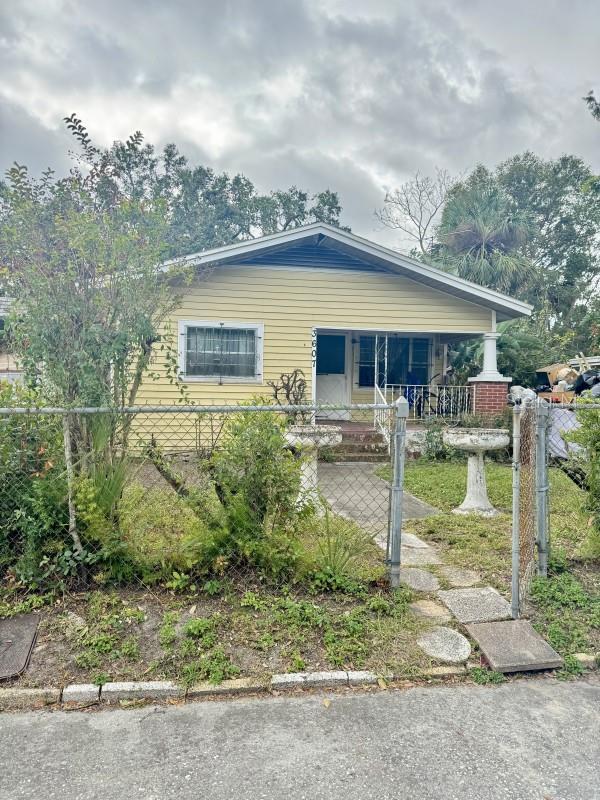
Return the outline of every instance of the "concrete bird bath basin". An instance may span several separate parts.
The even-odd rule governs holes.
[[[486,429],[471,428],[469,429],[450,429],[444,432],[443,437],[445,444],[468,453],[467,491],[465,498],[459,507],[452,511],[457,514],[475,514],[487,517],[494,516],[499,513],[491,504],[488,497],[484,463],[484,452],[508,447],[510,440],[509,431],[505,429]]]
[[[342,433],[339,427],[328,425],[299,424],[289,426],[285,433],[285,439],[289,446],[302,454],[301,479],[300,491],[298,501],[303,504],[311,503],[318,507],[319,501],[317,468],[318,454],[318,448],[337,445],[342,441]]]

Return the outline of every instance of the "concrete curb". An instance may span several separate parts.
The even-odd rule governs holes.
[[[62,692],[61,703],[67,703],[71,702],[80,703],[91,703],[98,702],[100,698],[100,686],[92,684],[73,684],[65,687]]]
[[[99,699],[103,702],[118,702],[122,700],[138,700],[147,699],[154,700],[177,699],[185,699],[185,689],[171,681],[148,681],[144,682],[110,682],[102,685]]]
[[[330,688],[372,686],[384,686],[395,681],[406,680],[406,675],[387,674],[380,676],[370,670],[358,671],[332,671],[283,673],[261,678],[239,678],[225,681],[217,685],[206,682],[194,685],[187,689],[171,681],[109,682],[100,687],[93,684],[71,684],[62,689],[53,687],[37,688],[0,688],[0,711],[17,710],[34,710],[52,706],[76,704],[113,703],[132,700],[145,700],[156,701],[171,700],[192,701],[203,697],[265,693],[270,691],[283,692],[306,688]],[[434,666],[418,676],[426,679],[465,676],[470,671],[464,666],[448,666]]]

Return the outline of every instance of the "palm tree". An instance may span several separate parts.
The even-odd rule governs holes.
[[[515,208],[514,203],[485,168],[479,166],[466,182],[456,185],[449,194],[437,232],[439,244],[435,248],[435,260],[444,268],[464,278],[504,292],[515,292],[530,281],[535,271],[534,266],[523,253],[523,247],[532,235],[531,220],[526,214]]]

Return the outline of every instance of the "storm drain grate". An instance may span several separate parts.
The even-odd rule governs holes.
[[[0,680],[5,680],[19,675],[27,668],[36,638],[39,616],[34,614],[26,614],[0,620]]]

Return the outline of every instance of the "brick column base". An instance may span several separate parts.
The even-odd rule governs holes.
[[[507,405],[508,385],[508,381],[496,382],[472,381],[473,401],[473,412],[479,415],[492,417],[502,414]]]

